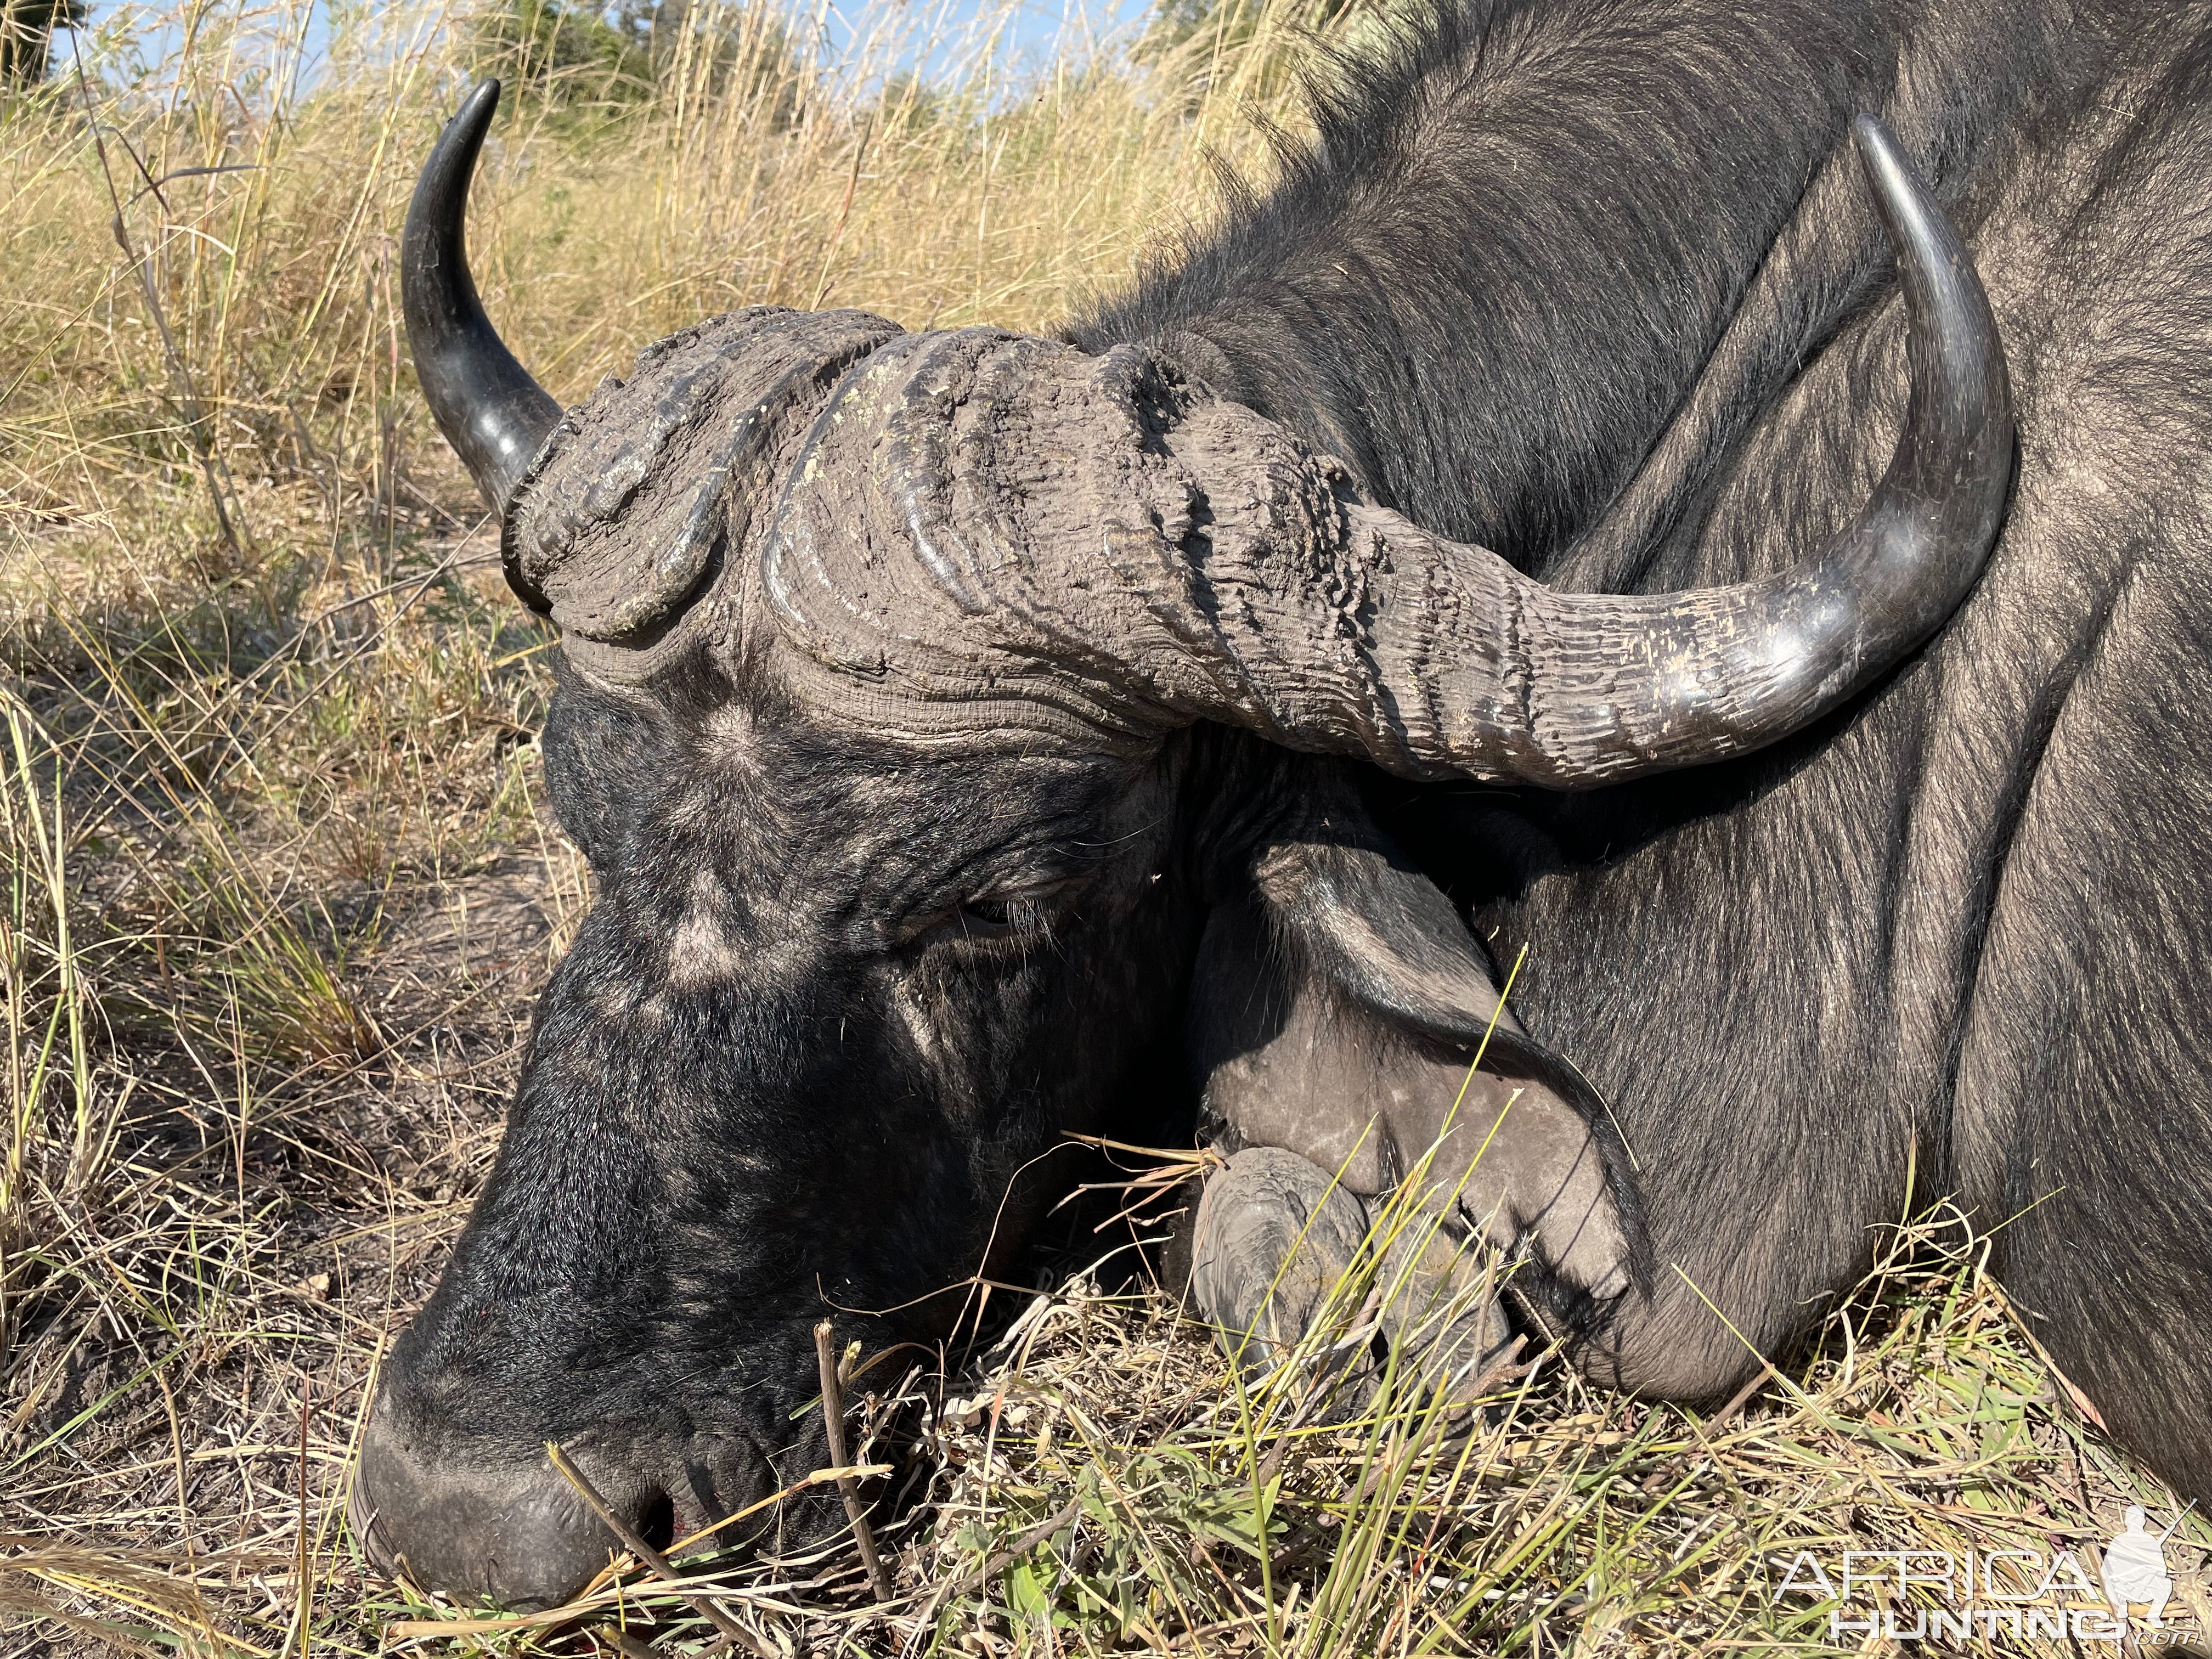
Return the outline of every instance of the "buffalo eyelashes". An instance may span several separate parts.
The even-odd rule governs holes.
[[[1085,884],[1079,878],[1044,890],[1011,894],[997,893],[979,895],[963,901],[952,920],[953,931],[971,939],[986,939],[1047,934]]]
[[[963,930],[988,937],[1015,932],[1033,918],[1038,908],[1033,901],[1011,898],[975,897],[961,904],[956,918]]]
[[[1017,942],[1048,937],[1068,903],[1088,882],[1080,877],[1047,886],[1013,892],[988,891],[968,897],[920,927],[914,936],[915,944],[927,945],[945,941]]]
[[[1032,901],[979,898],[969,900],[919,925],[909,937],[909,948],[927,951],[942,945],[1021,945],[1048,931],[1048,915]]]

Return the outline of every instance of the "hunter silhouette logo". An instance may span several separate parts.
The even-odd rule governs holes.
[[[2102,1554],[2102,1583],[2115,1617],[2125,1625],[2132,1605],[2148,1605],[2148,1622],[2153,1629],[2163,1629],[2162,1611],[2173,1587],[2165,1563],[2164,1543],[2180,1522],[2181,1515],[2161,1534],[2154,1535],[2146,1529],[2147,1511],[2142,1506],[2130,1506],[2124,1511],[2125,1527]]]

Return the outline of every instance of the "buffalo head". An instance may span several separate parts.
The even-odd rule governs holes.
[[[1847,530],[1775,577],[1659,598],[1559,593],[1371,500],[1344,466],[1207,386],[1203,344],[1170,337],[1089,356],[1064,343],[981,329],[910,335],[872,315],[750,308],[685,329],[564,415],[499,342],[479,307],[462,253],[465,193],[498,90],[486,83],[449,125],[423,173],[404,236],[405,307],[421,382],[443,429],[502,517],[507,579],[563,635],[558,689],[543,742],[549,792],[598,878],[596,902],[543,998],[498,1164],[434,1295],[394,1350],[373,1407],[355,1510],[373,1551],[430,1585],[530,1603],[561,1598],[607,1559],[608,1536],[543,1456],[557,1438],[641,1531],[690,1530],[764,1497],[819,1459],[811,1326],[827,1312],[879,1341],[942,1329],[966,1281],[1016,1241],[1047,1183],[1015,1179],[1073,1129],[1158,1133],[1197,1102],[1221,1139],[1300,1154],[1375,1192],[1437,1135],[1497,998],[1490,966],[1451,904],[1395,851],[1361,806],[1359,769],[1581,790],[1765,745],[1849,698],[1932,632],[1972,585],[2001,515],[2012,444],[2003,369],[1980,286],[1941,215],[1877,125],[1857,134],[1913,316],[1911,410],[1887,475]],[[1640,1271],[1634,1197],[1585,1088],[1510,1022],[1492,1040],[1480,1086],[1522,1099],[1458,1200],[1466,1226],[1534,1245],[1536,1292],[1572,1323],[1633,1289]],[[1266,1240],[1231,1212],[1216,1215],[1215,1279]],[[1253,1203],[1308,1201],[1251,1165]]]

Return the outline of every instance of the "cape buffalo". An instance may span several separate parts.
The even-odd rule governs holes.
[[[1439,1132],[1508,959],[1531,951],[1468,1117],[1506,1124],[1479,1164],[1456,1139],[1457,1227],[1530,1252],[1517,1307],[1604,1382],[1685,1401],[1723,1395],[1855,1275],[1912,1194],[1952,1194],[1996,1231],[1992,1264],[2049,1350],[2123,1437],[2189,1492],[2212,1498],[2212,1259],[2201,1220],[2212,1159],[2212,1024],[2201,1011],[2212,890],[2208,420],[2212,50],[2197,11],[2039,0],[1461,0],[1406,25],[1397,49],[1337,64],[1279,182],[1052,340],[754,308],[684,330],[564,415],[491,331],[461,253],[465,188],[498,89],[476,91],[426,165],[403,249],[409,326],[425,396],[502,520],[509,581],[563,636],[544,757],[553,803],[598,874],[597,902],[544,996],[498,1165],[434,1297],[392,1352],[365,1438],[355,1511],[373,1550],[428,1584],[526,1603],[561,1597],[605,1559],[607,1536],[542,1455],[556,1437],[648,1537],[729,1514],[820,1459],[811,1326],[827,1310],[872,1341],[942,1322],[962,1279],[1019,1237],[1031,1197],[1000,1207],[1013,1174],[1068,1131],[1199,1129],[1239,1154],[1200,1206],[1200,1300],[1235,1316],[1340,1163],[1352,1195],[1378,1192]]]

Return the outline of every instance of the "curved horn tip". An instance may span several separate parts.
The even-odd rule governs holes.
[[[1872,167],[1877,161],[1891,166],[1904,165],[1903,153],[1893,131],[1879,116],[1869,112],[1860,112],[1853,117],[1852,125],[1854,138],[1863,155]]]
[[[497,78],[486,78],[472,89],[432,147],[411,198],[402,242],[402,299],[418,382],[445,437],[468,468],[489,504],[501,509],[560,415],[560,408],[501,342],[482,307],[466,260],[465,221],[470,183],[501,89]],[[540,604],[524,591],[526,603]]]
[[[477,137],[481,137],[496,108],[501,91],[501,82],[496,76],[490,76],[480,81],[468,94],[448,125],[466,131],[473,130]]]
[[[1963,441],[1977,428],[1990,441],[1982,447],[2002,447],[2009,470],[2011,429],[2008,381],[2002,345],[1986,293],[1955,228],[1889,127],[1875,115],[1861,112],[1853,119],[1853,135],[1875,209],[1895,252],[1899,276],[1916,325],[1911,335],[1915,400],[1928,398],[1936,424]]]
[[[1958,251],[1957,241],[1926,184],[1887,125],[1871,113],[1861,112],[1852,119],[1853,137],[1868,184],[1884,227],[1901,254],[1924,264],[1936,255],[1954,256]]]
[[[1877,212],[1899,255],[1901,271],[1909,283],[1916,279],[1945,289],[1970,290],[1977,322],[1987,316],[1987,305],[1957,234],[1933,192],[1888,125],[1872,113],[1860,112],[1852,120],[1853,138]]]
[[[1469,691],[1444,694],[1442,674],[1424,665],[1442,655],[1409,623],[1402,685],[1386,687],[1399,708],[1446,707],[1460,722],[1448,731],[1440,721],[1405,748],[1414,766],[1576,790],[1751,752],[1791,734],[1868,688],[1943,625],[1972,589],[2002,531],[2014,469],[2015,434],[2002,342],[1972,257],[1897,138],[1878,118],[1861,113],[1851,124],[1868,186],[1893,251],[1904,305],[1909,397],[1887,472],[1851,523],[1796,566],[1734,586],[1605,600],[1601,610],[1535,586],[1488,552],[1462,550],[1469,581],[1491,583],[1520,620],[1518,678],[1497,674],[1498,656],[1462,652]],[[1368,751],[1396,771],[1396,750]],[[1423,594],[1433,577],[1407,579]]]

